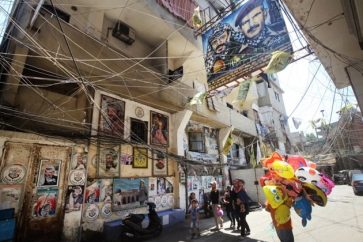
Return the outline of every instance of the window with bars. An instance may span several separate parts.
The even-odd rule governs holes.
[[[188,132],[189,146],[189,151],[204,153],[205,151],[205,146],[204,133],[200,132],[190,132],[189,134]]]

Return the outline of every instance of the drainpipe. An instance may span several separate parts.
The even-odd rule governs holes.
[[[40,9],[44,3],[45,0],[40,0],[36,8],[33,16],[30,22],[30,30],[33,26],[35,21],[39,14]]]

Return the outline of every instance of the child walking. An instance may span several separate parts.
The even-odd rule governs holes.
[[[194,198],[191,202],[191,207],[189,210],[191,217],[190,231],[192,240],[194,238],[200,237],[199,219],[199,214],[198,201],[195,199]]]
[[[223,228],[223,224],[224,220],[223,219],[223,213],[224,215],[223,210],[221,206],[222,205],[217,205],[217,220],[220,226],[220,228]]]

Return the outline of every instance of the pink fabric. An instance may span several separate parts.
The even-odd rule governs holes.
[[[189,26],[192,26],[192,18],[193,12],[194,10],[197,6],[193,0],[157,0],[157,3],[161,5],[170,11],[171,13],[187,22]]]

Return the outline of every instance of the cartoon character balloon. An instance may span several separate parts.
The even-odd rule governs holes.
[[[307,163],[303,156],[295,155],[289,155],[287,159],[287,163],[288,163],[292,166],[294,170],[296,170],[301,167],[306,167],[307,165]]]
[[[295,172],[295,174],[296,178],[303,182],[316,184],[320,181],[322,176],[321,176],[320,172],[312,168],[308,167],[299,167]]]
[[[277,152],[273,152],[271,156],[267,158],[262,161],[261,162],[263,167],[268,168],[270,168],[274,162],[274,161],[281,160],[279,161],[283,160],[283,157]]]
[[[284,224],[290,220],[290,207],[284,204],[283,204],[276,208],[274,216],[275,217],[275,221],[280,225]]]
[[[304,183],[303,186],[303,188],[307,194],[308,197],[316,204],[320,206],[325,206],[327,202],[327,197],[325,193],[318,187],[315,185],[311,183]]]
[[[276,208],[282,204],[287,198],[286,194],[281,186],[270,185],[262,187],[267,200],[271,206],[272,208]]]
[[[321,179],[317,184],[318,187],[327,195],[329,195],[330,194],[332,190],[335,186],[334,182],[327,177],[328,176],[322,175]]]
[[[295,211],[302,219],[302,223],[303,227],[305,227],[307,223],[307,220],[311,220],[312,207],[309,201],[303,196],[302,196],[295,199],[295,202],[293,206]]]
[[[295,198],[301,195],[302,191],[302,186],[301,182],[297,179],[296,178],[292,178],[290,179],[280,179],[278,182],[278,184],[282,186],[289,197]]]
[[[274,161],[271,168],[277,175],[283,178],[289,179],[294,177],[294,171],[291,165],[290,166],[287,162],[281,161]]]

